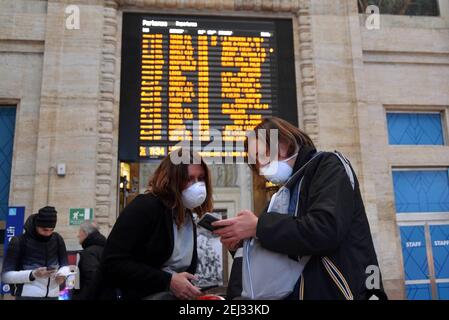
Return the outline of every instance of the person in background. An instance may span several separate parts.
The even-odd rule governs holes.
[[[190,282],[196,279],[195,275],[197,266],[196,227],[192,217],[195,212],[200,218],[204,213],[212,210],[212,186],[208,167],[198,154],[184,149],[177,149],[162,160],[149,182],[149,187],[147,192],[136,197],[120,214],[107,240],[101,265],[101,279],[97,299],[120,299],[127,300],[150,299],[156,300],[187,299],[195,299],[202,294],[200,289]],[[170,157],[174,152],[176,156],[187,155],[187,161],[175,165]]]
[[[79,242],[83,249],[80,253],[80,257],[78,265],[78,269],[80,280],[80,289],[74,291],[72,297],[73,300],[87,300],[92,298],[93,289],[104,248],[106,244],[106,239],[99,231],[97,224],[94,222],[85,222],[80,226],[78,234]]]
[[[24,228],[24,234],[12,238],[3,262],[2,277],[2,282],[13,285],[13,293],[17,299],[58,299],[60,289],[60,285],[64,283],[66,277],[70,272],[68,265],[68,260],[65,243],[62,237],[54,231],[57,221],[57,212],[54,207],[47,206],[40,209],[37,214],[31,215],[26,221]]]

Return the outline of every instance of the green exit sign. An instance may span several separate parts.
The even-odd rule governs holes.
[[[69,211],[69,224],[72,225],[80,225],[85,222],[91,220],[93,220],[93,209],[91,208],[70,208]]]

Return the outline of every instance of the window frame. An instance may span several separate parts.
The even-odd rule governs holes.
[[[433,107],[425,108],[421,107],[405,106],[384,106],[384,126],[386,133],[386,145],[390,147],[399,148],[440,148],[449,146],[449,122],[448,107]],[[439,145],[432,145],[428,144],[424,145],[410,144],[391,144],[389,140],[388,115],[393,113],[402,114],[439,114],[440,116],[442,134],[443,144]]]
[[[449,220],[439,219],[427,219],[422,221],[412,220],[397,221],[397,229],[399,241],[401,249],[401,256],[402,270],[404,277],[404,288],[406,292],[407,285],[424,284],[429,284],[431,291],[431,300],[439,300],[438,284],[443,283],[449,283],[449,279],[437,279],[435,272],[435,265],[430,228],[432,226],[445,225],[449,225]],[[429,274],[427,280],[405,280],[405,270],[401,233],[401,227],[411,227],[414,226],[422,226],[424,229],[424,236],[426,252],[427,264]]]
[[[435,166],[433,167],[429,166],[425,167],[417,166],[413,166],[403,167],[405,166],[397,167],[393,166],[390,171],[393,201],[393,203],[396,219],[397,222],[418,221],[430,221],[445,220],[449,222],[449,211],[433,212],[397,212],[396,207],[396,201],[394,185],[393,172],[398,171],[446,171],[448,178],[449,183],[449,166]]]

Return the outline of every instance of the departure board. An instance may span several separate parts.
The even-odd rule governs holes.
[[[289,121],[296,123],[296,105],[292,42],[279,45],[279,31],[284,42],[287,38],[284,33],[286,28],[291,37],[291,28],[285,20],[226,19],[213,17],[171,16],[156,16],[144,14],[125,13],[123,20],[119,156],[121,160],[142,161],[164,157],[177,143],[191,141],[202,155],[219,157],[243,155],[243,142],[246,131],[255,127],[264,117],[281,115],[285,111],[284,117],[290,117]],[[217,140],[217,132],[222,143],[220,148],[211,153],[206,146]],[[290,58],[287,69],[279,51],[286,51]],[[290,82],[280,86],[283,81]]]

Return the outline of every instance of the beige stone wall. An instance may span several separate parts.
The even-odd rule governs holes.
[[[34,182],[36,163],[37,140],[39,120],[39,110],[41,91],[43,64],[45,29],[47,3],[40,1],[13,1],[1,0],[0,6],[0,105],[17,105],[16,125],[14,141],[14,151],[12,165],[10,193],[10,204],[25,205],[31,212],[35,187]]]
[[[381,16],[381,30],[371,31],[365,28],[365,18],[357,14],[355,1],[313,1],[313,36],[316,67],[320,147],[324,149],[339,149],[349,156],[358,174],[373,235],[383,274],[385,287],[392,298],[399,299],[404,297],[402,257],[394,204],[394,198],[391,172],[393,167],[404,166],[428,167],[432,166],[449,167],[449,147],[396,147],[388,146],[386,123],[386,110],[418,110],[445,111],[446,122],[449,103],[449,41],[448,6],[440,5],[441,17],[421,17]]]
[[[363,58],[360,73],[361,81],[358,89],[361,93],[358,118],[360,129],[363,168],[365,177],[369,186],[373,213],[378,217],[378,232],[379,253],[384,263],[384,275],[387,281],[387,286],[395,297],[401,297],[403,273],[400,241],[396,218],[391,168],[404,167],[449,167],[449,147],[404,147],[388,146],[388,139],[386,127],[386,110],[395,110],[442,111],[446,125],[449,101],[449,24],[446,17],[417,17],[413,18],[386,16],[381,20],[381,30],[373,32],[361,27]],[[447,17],[447,13],[442,6],[442,15]]]
[[[25,205],[27,216],[48,203],[56,206],[60,214],[57,229],[67,240],[68,248],[76,247],[76,228],[68,227],[68,211],[70,207],[95,207],[98,128],[98,117],[100,60],[102,44],[103,8],[102,1],[77,1],[81,11],[81,30],[68,30],[65,26],[65,8],[71,1],[41,1],[25,0],[11,1],[5,0],[0,2],[0,60],[0,76],[2,80],[0,87],[0,102],[12,102],[18,105],[10,198],[10,205]],[[47,193],[49,170],[58,163],[65,163],[67,167],[66,177],[57,177],[54,170],[50,171],[50,187]]]
[[[0,0],[0,104],[18,104],[10,201],[11,205],[26,205],[28,215],[47,203],[47,198],[60,212],[57,230],[63,234],[69,248],[76,248],[76,228],[68,226],[68,210],[72,207],[92,207],[106,234],[114,223],[117,213],[117,163],[120,74],[120,61],[122,12],[133,11],[160,13],[291,18],[293,22],[298,103],[299,124],[323,150],[340,150],[350,158],[359,178],[387,290],[392,298],[404,298],[403,277],[400,242],[394,206],[391,171],[394,166],[449,166],[449,147],[429,148],[388,147],[385,114],[387,109],[445,110],[446,123],[449,116],[449,5],[441,1],[441,17],[417,17],[381,16],[381,30],[371,32],[364,27],[364,16],[358,14],[356,1],[342,0],[295,0],[287,1],[225,0],[205,1],[195,0],[173,1],[137,0],[76,0],[81,12],[81,27],[78,31],[65,29],[65,9],[73,0]],[[251,208],[251,177],[247,168],[235,168],[232,186],[217,186],[216,200],[233,215],[240,207]],[[59,163],[66,163],[67,175],[61,178],[50,170],[50,187],[47,194],[49,169]]]
[[[67,245],[72,248],[75,244],[76,228],[68,226],[68,216],[69,208],[95,208],[96,177],[94,173],[96,169],[96,153],[98,137],[98,111],[100,60],[102,43],[103,7],[90,1],[78,2],[81,14],[81,27],[78,31],[65,29],[65,9],[67,4],[62,1],[48,1],[40,107],[35,180],[35,189],[33,205],[34,211],[46,204],[47,196],[50,204],[54,204],[59,212],[58,230],[67,240]],[[58,163],[66,163],[67,173],[65,177],[57,177],[54,170],[50,171],[50,187],[47,194],[47,186],[50,168]]]

